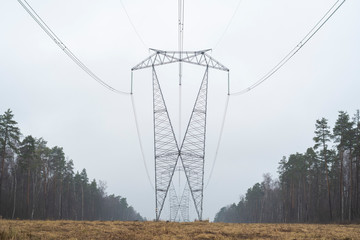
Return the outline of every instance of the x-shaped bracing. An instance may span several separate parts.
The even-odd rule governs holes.
[[[154,50],[153,54],[133,68],[132,71],[150,67],[152,68],[153,91],[154,140],[155,169],[156,220],[159,220],[174,174],[178,161],[180,160],[184,169],[186,178],[199,220],[202,220],[203,204],[204,170],[205,150],[206,124],[208,81],[208,69],[213,68],[229,72],[229,69],[205,53],[209,50],[188,52],[181,52]],[[176,140],[174,131],[154,66],[157,66],[176,62],[185,62],[207,67],[206,68],[196,100],[181,145]]]
[[[187,181],[194,203],[198,218],[202,219],[203,203],[203,189],[204,167],[205,144],[206,121],[208,78],[208,66],[206,69],[197,97],[181,146],[177,142],[172,125],[157,76],[154,66],[152,69],[153,76],[154,128],[155,158],[155,172],[156,210],[156,219],[159,220],[164,204],[178,161],[181,159]]]

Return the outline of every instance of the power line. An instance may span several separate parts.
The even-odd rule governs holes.
[[[33,19],[43,30],[68,56],[71,60],[75,63],[85,72],[92,78],[100,84],[109,90],[115,93],[119,94],[123,94],[127,95],[131,93],[115,89],[104,81],[94,73],[75,55],[62,41],[51,29],[42,19],[30,5],[26,0],[18,0],[18,1],[27,12]]]
[[[274,74],[293,57],[311,38],[319,31],[322,27],[335,13],[343,4],[346,0],[342,0],[342,1],[339,5],[340,0],[337,0],[335,3],[325,14],[317,23],[295,47],[276,65],[267,73],[261,78],[257,81],[248,87],[240,91],[231,94],[232,96],[236,96],[244,94],[250,91],[268,79]]]
[[[228,94],[227,99],[225,104],[225,108],[224,110],[222,122],[220,132],[216,149],[213,162],[209,176],[207,182],[205,186],[205,190],[208,186],[213,173],[219,150],[222,137],[224,127],[226,118],[229,101],[229,96]]]
[[[184,12],[185,8],[184,4],[184,0],[178,0],[178,50],[180,53],[180,59],[182,56],[184,41]],[[181,60],[179,63],[179,94],[179,123],[178,132],[179,130],[178,141],[182,143],[181,135],[182,127],[181,129],[182,119],[182,80],[183,66]],[[181,207],[182,201],[185,192],[185,188],[184,190],[180,200],[178,200],[179,204],[179,207],[176,213],[175,218],[176,218],[177,213]],[[179,190],[180,192],[181,175],[179,171],[179,177],[178,182],[179,186]],[[189,205],[188,207],[189,202],[187,202],[187,206],[183,206],[188,209]],[[172,206],[170,206],[170,213],[172,210]]]
[[[127,11],[125,7],[125,5],[124,5],[122,0],[120,0],[121,5],[128,19],[128,20],[137,36],[143,45],[148,51],[149,49],[149,48],[137,30]]]
[[[146,162],[146,160],[145,155],[141,138],[139,126],[136,111],[134,99],[132,94],[131,96],[131,100],[134,117],[136,126],[137,134],[139,143],[142,156],[143,163],[145,168],[148,180],[149,183],[153,190],[155,190],[155,189],[152,183],[148,169]]]
[[[229,21],[224,31],[213,48],[213,51],[216,47],[217,49],[217,47],[222,40],[231,24],[241,4],[243,0],[239,0],[239,1],[232,16]]]
[[[178,0],[178,48],[180,59],[182,56],[183,49],[184,29],[184,11],[185,9],[184,4],[184,0]],[[179,134],[178,139],[179,137],[179,142],[181,142],[181,123],[182,105],[181,106],[182,99],[182,92],[181,88],[182,82],[182,76],[183,68],[182,61],[180,61],[179,64],[179,130]]]

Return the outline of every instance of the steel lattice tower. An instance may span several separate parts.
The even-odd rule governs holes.
[[[152,67],[153,99],[154,144],[155,172],[155,190],[156,220],[159,220],[162,212],[167,195],[170,192],[170,204],[175,205],[171,210],[170,214],[175,219],[179,211],[182,215],[183,219],[188,219],[188,215],[186,216],[188,205],[181,203],[186,200],[186,191],[190,191],[198,218],[202,221],[203,205],[204,175],[205,151],[206,129],[207,106],[208,86],[208,76],[209,68],[225,71],[229,73],[229,69],[214,59],[205,52],[210,50],[196,51],[165,51],[150,49],[155,52],[144,60],[132,68],[131,93],[133,90],[133,71]],[[156,73],[155,66],[179,62],[177,63],[188,63],[206,67],[205,71],[192,111],[183,140],[180,146],[176,139],[174,131],[158,78]],[[179,159],[181,162],[187,180],[182,196],[180,200],[174,191],[168,191],[172,187],[172,181]]]
[[[206,119],[207,109],[208,78],[208,67],[207,65],[205,72],[189,122],[184,138],[180,151],[180,155],[191,194],[192,195],[197,213],[200,221],[202,219],[203,203],[204,168],[205,152]]]
[[[154,138],[155,170],[155,174],[156,210],[156,219],[159,219],[172,178],[179,156],[179,150],[178,146],[168,112],[154,67],[152,67],[153,89],[153,105],[154,127]]]
[[[172,179],[171,185],[169,191],[170,212],[169,220],[172,221],[176,221],[176,219],[181,217],[184,222],[189,222],[189,208],[190,192],[189,185],[186,183],[183,189],[181,197],[177,194],[176,190],[175,189],[174,182]],[[180,171],[179,172],[183,171],[183,167],[178,165],[176,171]],[[179,188],[179,192],[181,190],[180,186]]]

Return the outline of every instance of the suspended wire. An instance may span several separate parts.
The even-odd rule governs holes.
[[[178,46],[180,54],[180,59],[182,56],[183,49],[184,31],[184,0],[178,0],[178,25],[179,23],[178,30]],[[182,135],[181,137],[182,130],[181,126],[182,122],[182,80],[183,66],[181,60],[179,63],[179,143],[182,142]],[[181,177],[180,170],[178,174],[179,175],[178,184],[179,192],[180,194],[181,186]],[[181,195],[181,199],[177,201],[179,202],[179,206],[175,216],[175,219],[181,206],[182,197]]]
[[[26,0],[17,0],[33,19],[54,42],[66,53],[71,60],[75,63],[92,78],[110,91],[120,94],[130,94],[129,92],[121,91],[114,88],[105,82],[95,74],[71,51],[41,18],[30,5]],[[252,85],[238,92],[232,93],[231,96],[241,95],[250,91],[268,79],[284,65],[307,43],[338,10],[346,0],[337,0],[336,2],[298,44],[276,65],[266,74]],[[136,111],[134,100],[131,94],[131,99],[137,132],[141,152],[144,165],[149,183],[154,191],[154,187],[151,180],[147,165],[139,128]],[[207,188],[213,173],[219,150],[226,118],[229,100],[229,96],[228,95],[226,102],[220,133],[213,162],[208,180],[205,186]],[[132,21],[122,1],[122,0],[120,2],[128,19],[140,41],[146,49],[149,49],[143,40]],[[214,48],[216,48],[223,38],[234,18],[241,4],[242,0],[240,0],[229,22]],[[183,50],[183,34],[180,41],[180,51]],[[182,11],[182,25],[181,31],[183,31],[183,27],[184,11]]]
[[[222,40],[231,24],[240,6],[243,1],[244,0],[239,0],[239,1],[232,16],[229,21],[225,29],[215,45],[212,49],[212,50],[216,49],[219,44]]]
[[[232,96],[236,96],[244,94],[250,91],[268,79],[274,74],[293,57],[311,38],[319,31],[322,27],[337,11],[343,4],[346,0],[342,0],[342,2],[338,5],[339,1],[341,0],[337,0],[335,3],[325,14],[317,23],[295,47],[276,65],[267,73],[261,78],[253,84],[246,88],[240,91],[231,94]]]
[[[178,49],[180,53],[183,51],[183,47],[184,31],[184,8],[185,10],[184,4],[184,0],[178,0]],[[181,82],[180,83],[181,85]]]
[[[211,169],[207,182],[205,186],[205,190],[207,188],[211,179],[214,169],[218,154],[218,153],[220,146],[221,141],[224,128],[227,112],[230,97],[228,94],[226,101],[223,116],[220,132],[219,136],[215,153],[214,158]]]
[[[154,191],[155,189],[151,180],[150,176],[146,162],[145,154],[144,151],[142,142],[141,137],[138,121],[137,115],[136,112],[135,104],[134,99],[132,94],[131,96],[131,100],[134,117],[136,126],[137,134],[139,143],[142,156],[143,163],[145,168],[149,184]]]
[[[17,0],[33,19],[56,44],[69,56],[71,60],[75,63],[92,78],[106,88],[111,91],[118,94],[130,94],[129,92],[121,91],[116,89],[109,85],[101,79],[88,68],[83,62],[79,60],[76,56],[60,39],[51,29],[42,19],[29,4],[26,0]]]
[[[181,127],[182,121],[182,86],[183,85],[179,84],[178,89],[178,112],[179,110],[178,117],[178,125],[179,123],[178,130],[178,142],[182,142],[182,125]]]
[[[184,15],[185,6],[185,2],[186,1],[182,0],[182,17],[181,21],[182,19],[181,25],[182,29],[181,27],[181,51],[183,51],[184,39],[184,19],[185,13]]]
[[[184,0],[178,0],[178,49],[180,53],[180,59],[182,56],[183,49],[184,29]],[[179,132],[178,139],[179,137],[179,142],[181,142],[181,134],[182,128],[181,130],[182,116],[182,92],[181,88],[182,82],[182,76],[183,68],[181,60],[179,63],[179,93],[178,91],[179,99],[179,130],[178,128]]]
[[[150,51],[149,48],[137,30],[127,11],[125,7],[125,5],[124,5],[122,0],[120,0],[121,5],[128,19],[128,20],[137,36],[141,42],[144,47],[145,47],[147,51]]]

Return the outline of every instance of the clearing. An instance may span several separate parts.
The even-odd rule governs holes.
[[[360,239],[360,225],[352,224],[348,225],[324,224],[234,224],[199,222],[184,223],[164,222],[131,222],[109,221],[69,221],[65,220],[61,221],[0,220],[0,240],[15,239],[104,239],[143,240],[169,240],[173,239],[192,240],[201,240],[244,239],[341,239],[345,240],[356,239]]]

